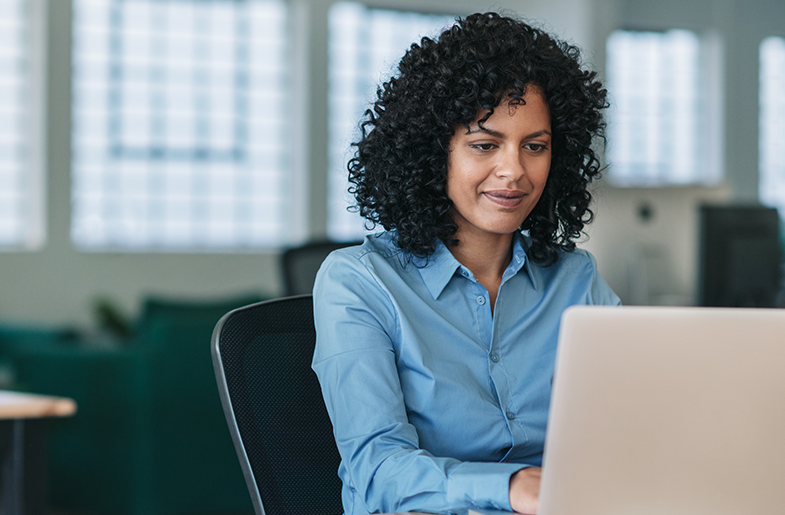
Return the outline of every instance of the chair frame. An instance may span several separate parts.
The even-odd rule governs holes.
[[[220,347],[224,330],[228,322],[237,315],[247,310],[254,309],[259,306],[289,300],[312,299],[311,293],[268,300],[251,304],[237,308],[223,315],[216,325],[214,329],[211,341],[211,354],[221,403],[234,446],[236,451],[256,515],[266,515],[258,485],[251,463],[244,444],[236,418],[228,385]]]
[[[211,354],[221,403],[231,436],[251,498],[255,515],[266,515],[261,499],[261,495],[242,439],[232,405],[232,401],[229,390],[220,350],[221,335],[225,326],[229,320],[239,312],[252,308],[258,305],[276,301],[280,299],[276,299],[252,304],[235,309],[222,316],[215,326],[211,340]]]
[[[310,366],[315,338],[312,310],[313,304],[311,293],[254,303],[228,312],[219,320],[214,329],[211,344],[212,360],[221,403],[235,449],[256,515],[265,515],[267,509],[272,509],[274,515],[300,515],[305,512],[332,515],[341,512],[341,481],[336,473],[340,459],[333,435],[332,428],[316,377]],[[265,346],[257,347],[256,338],[285,334],[299,335],[298,348],[286,353],[283,363],[274,353],[264,358],[264,367],[273,366],[277,372],[289,361],[295,367],[284,374],[296,381],[281,390],[278,381],[267,382],[267,372],[256,371],[260,382],[240,370],[252,362],[245,362],[244,353],[264,352]],[[292,386],[297,396],[284,402],[285,409],[296,407],[286,418],[291,427],[282,428],[275,418],[257,418],[248,402],[272,400],[292,393]],[[304,477],[310,478],[312,491],[320,493],[313,498],[292,492]],[[279,471],[286,478],[283,484],[274,480]],[[290,469],[292,459],[305,461]],[[282,465],[280,470],[270,468]]]

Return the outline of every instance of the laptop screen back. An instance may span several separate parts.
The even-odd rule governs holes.
[[[606,307],[574,307],[565,312],[561,328],[544,461],[539,515],[678,515],[783,514],[785,506],[785,310],[692,308]]]

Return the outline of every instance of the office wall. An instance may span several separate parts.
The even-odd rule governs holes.
[[[649,189],[639,188],[625,189],[602,187],[596,189],[593,210],[596,214],[596,222],[587,228],[588,240],[580,246],[592,252],[598,260],[600,272],[625,304],[691,305],[696,293],[698,246],[698,227],[697,206],[703,203],[722,203],[730,200],[730,191],[724,186],[710,188],[690,187],[663,189]]]
[[[0,252],[0,322],[91,327],[91,306],[97,297],[112,297],[130,316],[135,314],[143,298],[148,295],[195,298],[223,296],[246,292],[278,294],[282,291],[277,249],[254,253],[237,254],[87,253],[76,250],[70,242],[70,54],[69,56],[71,0],[31,0],[42,13],[37,25],[46,36],[46,44],[41,48],[43,95],[40,102],[44,112],[39,124],[44,128],[40,151],[46,173],[46,200],[47,240],[43,249],[27,252]],[[292,166],[293,176],[306,178],[299,186],[310,195],[303,226],[311,237],[325,235],[326,205],[322,194],[327,184],[327,44],[326,15],[331,4],[330,0],[292,0],[294,20],[292,29],[299,46],[293,50],[303,64],[297,71],[299,86],[295,89],[293,101],[299,108],[294,120],[300,127],[301,139],[293,143],[298,149],[293,154],[300,157]],[[594,9],[592,0],[507,0],[491,2],[477,2],[466,0],[371,0],[370,5],[440,12],[468,13],[477,10],[507,10],[544,22],[550,28],[584,46],[592,46]]]

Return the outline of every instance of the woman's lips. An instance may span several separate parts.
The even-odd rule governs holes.
[[[492,202],[504,208],[515,208],[521,203],[524,197],[524,193],[520,191],[508,190],[496,190],[490,191],[483,192],[483,195]]]

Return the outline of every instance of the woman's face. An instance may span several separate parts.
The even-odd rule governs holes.
[[[458,236],[460,240],[488,234],[509,234],[517,230],[536,205],[545,187],[551,165],[551,132],[550,113],[539,88],[530,85],[524,98],[525,104],[514,105],[504,102],[495,109],[493,115],[479,127],[478,122],[488,111],[481,111],[471,124],[468,131],[461,125],[450,140],[450,151],[448,156],[447,195],[453,203],[453,217],[458,226]]]

